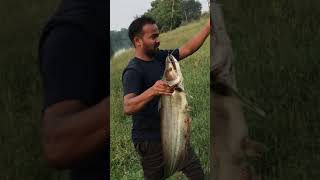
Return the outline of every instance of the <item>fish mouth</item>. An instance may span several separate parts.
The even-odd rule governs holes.
[[[177,86],[181,81],[180,77],[178,76],[179,77],[175,79],[170,81],[166,81],[169,86],[172,87]]]
[[[169,58],[170,62],[172,65],[175,71],[177,71],[176,65],[174,61],[174,59],[172,59],[171,55]]]
[[[170,87],[177,86],[181,81],[181,79],[179,75],[175,72],[176,73],[168,73],[166,76],[165,81]],[[172,71],[176,71],[174,70],[172,69]]]
[[[166,76],[165,80],[167,84],[171,87],[176,86],[181,82],[181,79],[177,71],[177,68],[175,62],[170,57],[170,62],[169,62],[170,64],[168,70],[165,74],[166,74]],[[171,68],[170,66],[171,64]]]

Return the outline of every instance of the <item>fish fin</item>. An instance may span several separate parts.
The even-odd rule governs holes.
[[[188,105],[186,105],[184,111],[186,113],[191,112],[192,111],[192,107]],[[189,117],[189,119],[190,119],[190,118]]]
[[[180,92],[184,91],[184,89],[180,86],[179,85],[175,87],[175,91],[176,90]]]
[[[260,116],[260,117],[265,119],[266,117],[266,113],[256,105],[246,98],[236,91],[235,89],[231,88],[230,89],[235,96],[240,100],[242,104],[257,115]]]
[[[187,106],[186,110],[188,111],[186,112],[191,112],[192,111],[192,107],[191,106]],[[191,118],[189,118],[190,120],[191,122]]]
[[[181,81],[181,78],[178,76],[177,78],[171,81],[166,81],[167,83],[170,87],[177,86],[178,86]]]
[[[186,94],[189,98],[194,99],[194,97],[187,93]]]
[[[225,83],[217,81],[213,81],[214,91],[217,91],[215,92],[224,96],[228,96],[232,95],[232,94],[238,98],[243,105],[251,111],[253,112],[260,117],[265,119],[266,117],[266,112],[264,111],[255,104],[242,95],[235,89],[229,85]]]

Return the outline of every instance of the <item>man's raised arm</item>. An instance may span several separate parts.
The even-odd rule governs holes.
[[[179,59],[181,60],[192,54],[200,48],[208,36],[210,32],[211,28],[210,25],[210,19],[203,29],[198,32],[197,34],[181,47],[179,49]]]

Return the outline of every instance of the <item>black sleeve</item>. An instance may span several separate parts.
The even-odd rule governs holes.
[[[41,63],[41,70],[43,78],[44,98],[44,108],[61,101],[68,100],[79,100],[85,104],[89,105],[94,93],[93,86],[94,88],[96,83],[95,81],[96,77],[95,68],[93,63],[95,56],[94,57],[95,52],[93,43],[89,35],[85,32],[80,30],[78,27],[66,25],[67,26],[59,26],[52,29],[45,39],[41,49],[41,55],[40,59]]]
[[[124,96],[130,93],[135,93],[133,94],[139,95],[141,93],[142,89],[142,79],[140,75],[137,71],[131,69],[124,71],[122,82],[123,80],[123,86]]]

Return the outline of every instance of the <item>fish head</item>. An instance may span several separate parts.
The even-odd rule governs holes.
[[[165,67],[163,80],[167,82],[169,86],[174,86],[178,85],[181,81],[181,76],[180,78],[177,68],[177,64],[176,66],[177,61],[170,56],[169,56],[166,58]]]

